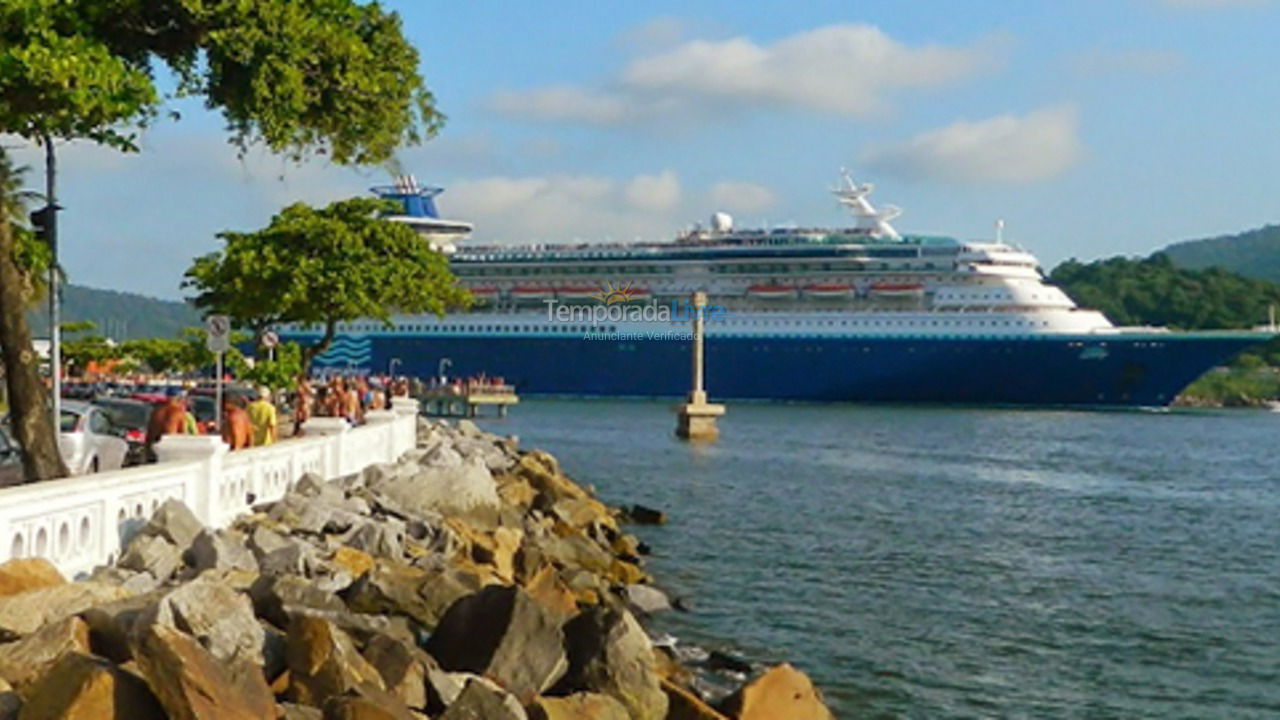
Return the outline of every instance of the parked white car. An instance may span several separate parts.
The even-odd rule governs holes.
[[[61,407],[59,446],[62,457],[72,475],[78,475],[122,468],[128,449],[128,443],[121,437],[122,431],[114,426],[108,414],[101,408],[82,401],[63,400]]]

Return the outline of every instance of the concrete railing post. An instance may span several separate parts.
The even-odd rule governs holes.
[[[419,403],[416,399],[405,397],[392,397],[391,402],[392,410],[398,414],[416,416],[419,411]]]
[[[325,442],[325,466],[323,474],[326,478],[333,478],[338,477],[341,471],[341,448],[343,436],[350,431],[350,426],[345,419],[332,417],[312,417],[305,422],[302,429],[305,436],[335,436]]]
[[[199,461],[203,463],[199,487],[191,489],[190,497],[195,501],[192,510],[201,521],[214,526],[219,519],[218,495],[223,459],[229,449],[219,436],[205,435],[166,435],[153,447],[159,463]]]

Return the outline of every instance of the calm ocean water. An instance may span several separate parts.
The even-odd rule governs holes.
[[[693,611],[662,616],[661,628],[706,647],[730,649],[756,661],[789,660],[813,676],[841,717],[1210,718],[1280,717],[1280,414],[1257,412],[1078,412],[748,404],[731,405],[717,445],[693,448],[671,438],[674,418],[666,403],[611,401],[525,401],[505,420],[480,424],[556,454],[570,473],[615,504],[644,503],[669,511],[671,524],[638,532],[656,551],[650,565],[662,584],[693,601]]]

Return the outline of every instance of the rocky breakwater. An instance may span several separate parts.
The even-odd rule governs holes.
[[[692,689],[691,674],[651,641],[634,614],[664,604],[642,566],[643,545],[619,526],[619,514],[563,475],[553,457],[541,451],[520,452],[514,440],[482,433],[467,421],[455,426],[420,421],[417,447],[396,463],[372,466],[356,476],[329,483],[306,476],[279,502],[262,505],[227,529],[205,529],[179,501],[167,502],[130,541],[118,561],[80,582],[67,582],[43,559],[14,560],[0,567],[0,720],[215,720],[282,718],[289,720],[523,720],[798,719],[831,717],[808,678],[788,666],[773,667],[714,705]]]

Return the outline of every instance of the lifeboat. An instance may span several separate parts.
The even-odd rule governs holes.
[[[869,292],[872,296],[886,298],[915,298],[922,297],[924,293],[924,285],[917,283],[898,283],[881,282],[870,285]]]
[[[596,298],[602,294],[600,288],[592,286],[566,286],[556,288],[555,292],[560,299],[567,300],[586,300]]]
[[[498,288],[485,287],[480,288],[468,288],[469,291],[475,303],[479,305],[490,304],[497,300],[499,293]]]
[[[803,292],[806,297],[817,299],[843,299],[851,297],[854,292],[853,286],[848,284],[813,284],[804,287]]]
[[[555,292],[554,289],[548,287],[526,286],[516,286],[511,289],[510,295],[513,300],[535,302],[554,297]]]
[[[747,290],[747,294],[751,297],[762,299],[790,299],[796,297],[796,290],[794,287],[779,285],[752,285]]]

